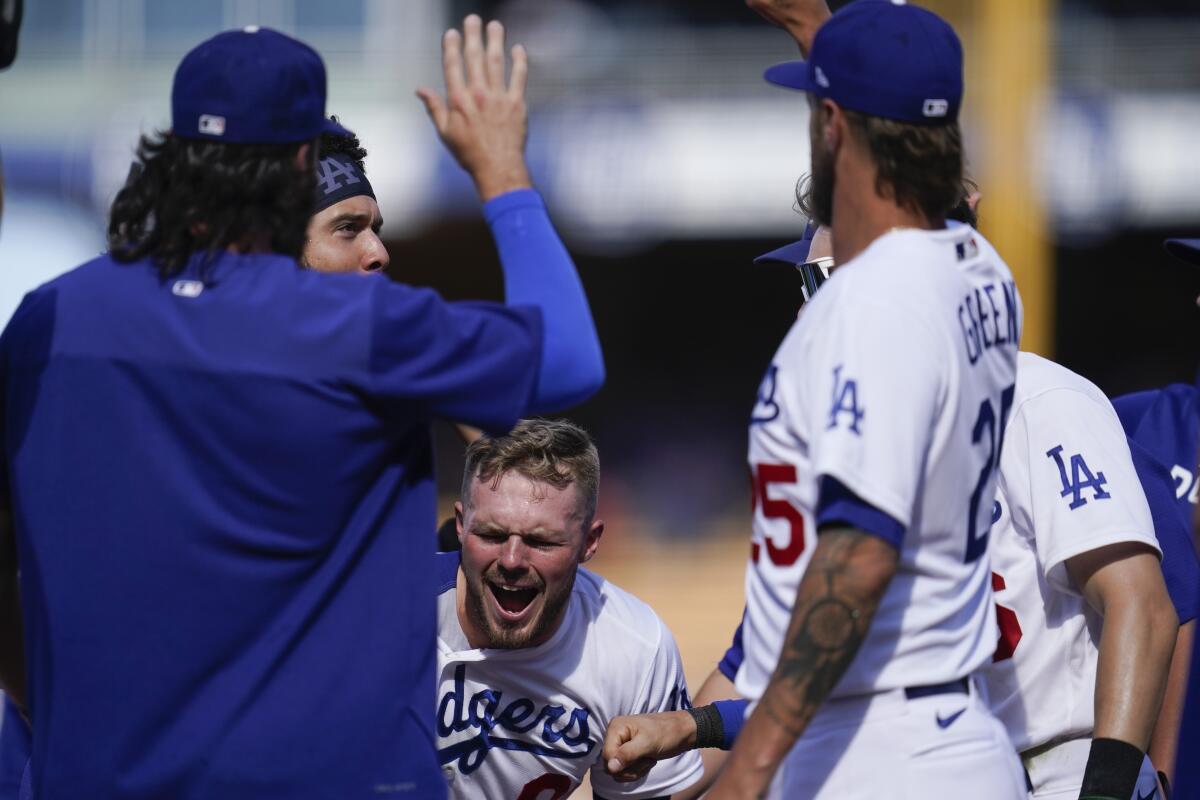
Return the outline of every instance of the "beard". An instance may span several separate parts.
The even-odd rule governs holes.
[[[829,227],[833,222],[833,201],[835,182],[832,153],[822,148],[819,141],[814,141],[811,153],[811,178],[808,194],[808,202],[813,222],[817,225]]]
[[[515,628],[494,617],[485,607],[489,602],[485,595],[491,592],[487,585],[490,580],[496,583],[503,583],[501,576],[497,573],[467,580],[466,611],[478,629],[486,634],[488,641],[487,647],[494,649],[519,649],[539,644],[558,621],[570,599],[577,573],[573,571],[569,579],[552,589],[542,585],[531,603],[536,603],[541,596],[542,605],[532,618]]]

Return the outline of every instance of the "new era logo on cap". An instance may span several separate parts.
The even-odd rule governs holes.
[[[926,99],[924,102],[923,111],[924,117],[935,118],[945,117],[949,110],[949,102],[945,99]]]
[[[815,66],[815,82],[820,86],[824,88],[829,88],[830,84],[829,80],[820,66]]]
[[[198,122],[198,132],[202,134],[217,136],[221,136],[225,134],[226,121],[225,117],[221,116],[204,114],[200,116]]]

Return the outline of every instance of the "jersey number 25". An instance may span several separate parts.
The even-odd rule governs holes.
[[[771,519],[785,519],[789,524],[789,537],[786,546],[778,546],[771,536],[764,537],[768,557],[772,564],[783,567],[794,565],[805,549],[805,527],[803,514],[785,499],[772,499],[768,490],[772,484],[794,484],[798,478],[795,466],[778,464],[757,464],[751,475],[752,485],[752,509],[761,507],[764,517]],[[752,560],[757,562],[760,554],[759,544],[755,542],[752,546]]]

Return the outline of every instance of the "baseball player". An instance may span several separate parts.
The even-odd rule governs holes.
[[[390,263],[389,255],[380,237],[383,219],[365,168],[366,151],[354,134],[342,135],[325,133],[321,136],[319,157],[316,169],[316,204],[307,228],[304,247],[299,260],[302,266],[322,272],[352,272],[362,274],[380,274]]]
[[[596,553],[605,524],[595,517],[599,476],[598,452],[585,431],[565,421],[526,420],[504,436],[481,438],[467,448],[461,499],[455,506],[461,553],[439,554],[438,635],[439,688],[436,721],[438,755],[454,798],[560,800],[573,792],[589,772],[595,797],[654,798],[670,796],[696,781],[702,772],[696,752],[660,762],[635,782],[618,784],[604,770],[600,755],[607,722],[618,715],[675,709],[690,705],[682,665],[672,634],[650,607],[581,566]]]
[[[524,51],[514,48],[512,76],[506,81],[502,28],[469,17],[463,34],[451,30],[443,40],[449,100],[422,93],[442,139],[475,178],[506,269],[509,305],[446,303],[430,291],[297,269],[314,188],[314,147],[325,120],[325,67],[311,47],[271,30],[254,28],[220,34],[189,52],[174,75],[172,132],[143,139],[137,165],[113,206],[109,253],[29,294],[0,340],[5,488],[15,533],[0,540],[0,590],[15,588],[19,553],[28,677],[7,660],[0,676],[33,719],[32,783],[42,797],[443,797],[429,714],[436,653],[429,539],[435,523],[429,420],[443,416],[502,432],[524,413],[579,402],[601,384],[603,367],[585,296],[525,172]],[[0,653],[18,652],[23,640],[6,627]],[[16,598],[1,592],[0,614],[12,615]]]
[[[1165,473],[1140,481],[1131,447],[1109,401],[1094,385],[1053,362],[1022,352],[1013,412],[1001,462],[1000,489],[993,508],[993,576],[1000,630],[1000,644],[983,674],[992,706],[1021,754],[1035,798],[1107,797],[1145,799],[1157,790],[1155,771],[1145,754],[1158,716],[1180,619],[1194,619],[1198,575],[1182,521],[1168,498],[1153,522],[1146,495],[1168,488]],[[1167,592],[1159,559],[1170,541],[1192,567],[1178,613]],[[1144,476],[1157,468],[1152,463],[1142,468]]]
[[[1114,788],[1116,797],[1148,798],[1156,789],[1153,767],[1142,754],[1153,727],[1177,621],[1195,618],[1200,574],[1185,525],[1172,500],[1166,471],[1135,443],[1129,444],[1107,399],[1094,386],[1061,366],[1029,354],[1021,354],[1014,408],[1001,464],[1000,491],[994,508],[993,561],[1001,636],[992,664],[984,673],[994,708],[1025,757],[1035,797],[1079,797],[1082,784],[1089,783],[1088,797],[1105,788],[1103,773],[1118,770],[1124,759],[1128,789]],[[732,646],[697,698],[697,710],[613,722],[605,749],[612,770],[622,777],[634,777],[649,758],[695,746],[699,728],[710,715],[721,729],[726,747],[741,725],[733,680],[743,659],[740,627]],[[820,234],[808,249],[812,226],[806,239],[763,256],[755,261],[809,261],[797,267],[828,266]],[[1066,473],[1039,467],[1038,442],[1046,436],[1080,446]],[[1104,486],[1093,513],[1053,513],[1063,496],[1079,510],[1088,504],[1089,489]],[[1112,467],[1091,474],[1085,453],[1101,454]],[[1120,735],[1140,742],[1135,751],[1103,734]],[[722,764],[720,753],[706,757],[706,773]],[[1174,607],[1164,601],[1164,574]],[[1061,493],[1060,479],[1080,490]],[[1164,557],[1160,571],[1155,555],[1160,545]],[[702,707],[710,698],[716,701],[711,711]]]
[[[915,6],[865,0],[844,7],[817,30],[808,59],[768,69],[767,80],[810,93],[814,216],[831,227],[833,255],[842,267],[804,309],[767,370],[751,418],[749,456],[756,502],[744,632],[746,660],[738,674],[738,690],[757,702],[710,797],[756,797],[770,788],[780,798],[890,795],[900,781],[922,796],[1014,798],[1025,793],[1020,768],[1001,726],[971,688],[969,676],[991,656],[994,618],[986,540],[1003,431],[1011,405],[1021,318],[1019,297],[1007,267],[987,242],[968,228],[945,228],[945,215],[958,201],[963,175],[957,113],[962,100],[961,47],[952,29],[936,15]]]

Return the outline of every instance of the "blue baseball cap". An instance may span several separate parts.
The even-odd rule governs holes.
[[[1169,239],[1164,241],[1164,247],[1169,254],[1185,262],[1195,265],[1200,265],[1200,239]]]
[[[963,91],[963,56],[961,43],[951,26],[931,11],[896,0],[857,0],[838,11],[817,30],[808,61],[783,62],[765,71],[766,81],[833,100],[841,107],[872,116],[918,124],[940,125],[954,122],[958,117]]]
[[[345,128],[325,118],[326,72],[322,59],[312,47],[277,31],[252,25],[243,29],[220,33],[192,49],[183,59],[175,73],[172,91],[173,134],[182,138],[236,143],[289,144],[314,139],[323,132],[348,134]]]
[[[757,265],[772,263],[784,263],[790,266],[795,266],[806,262],[815,232],[816,227],[810,222],[805,229],[803,238],[756,257],[753,262]]]

